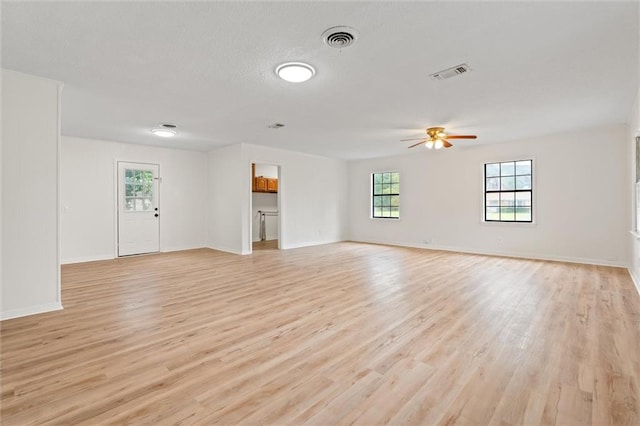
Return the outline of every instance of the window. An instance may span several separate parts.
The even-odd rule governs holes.
[[[399,195],[400,181],[399,172],[385,172],[381,173],[372,173],[372,218],[386,218],[399,219]]]
[[[153,172],[146,170],[139,170],[125,169],[125,211],[131,212],[134,211],[148,211],[153,210]]]
[[[492,222],[532,222],[532,160],[515,161],[494,163],[488,163],[484,165],[484,182],[485,188],[484,201],[485,221]]]

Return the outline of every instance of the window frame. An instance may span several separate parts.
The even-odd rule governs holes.
[[[396,170],[389,170],[387,171],[372,172],[370,175],[370,183],[371,187],[370,192],[370,219],[387,219],[400,220],[400,172]],[[375,211],[375,201],[376,197],[384,197],[387,196],[398,196],[398,216],[376,216]],[[376,175],[383,175],[385,174],[397,174],[398,176],[397,185],[398,183],[398,193],[376,194],[375,191],[375,179]],[[393,178],[391,178],[390,184],[397,183],[392,181]],[[390,206],[381,206],[384,207],[397,207],[389,205]]]
[[[534,206],[536,205],[534,195],[535,180],[534,179],[534,157],[514,160],[493,161],[485,162],[482,169],[483,188],[482,197],[482,211],[483,213],[482,222],[488,224],[501,224],[501,223],[521,225],[531,225],[535,224],[535,215]],[[487,198],[487,194],[514,193],[515,198],[517,193],[529,193],[530,195],[530,210],[531,214],[529,220],[516,220],[516,212],[514,212],[514,220],[492,219],[488,219],[487,211],[488,207]],[[530,189],[516,189],[515,184],[513,189],[509,190],[497,189],[499,190],[487,190],[487,178],[495,177],[502,178],[502,164],[514,163],[514,175],[506,175],[503,177],[509,177],[526,176],[530,177]],[[518,175],[516,171],[516,163],[525,161],[530,162],[530,173]],[[487,165],[498,165],[501,173],[497,176],[487,176]],[[517,208],[514,199],[514,209]]]

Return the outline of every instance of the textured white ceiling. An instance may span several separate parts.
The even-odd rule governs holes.
[[[625,122],[638,88],[639,2],[618,2],[166,2],[2,3],[2,67],[64,81],[62,131],[66,135],[201,150],[243,142],[349,159],[406,153],[407,144],[398,140],[415,135],[428,126],[443,125],[453,132],[478,134],[478,141],[454,141],[458,149],[473,144],[500,142],[604,124]],[[296,85],[277,79],[273,68],[285,61],[307,61],[318,70],[314,79]],[[361,36],[355,45],[341,51],[325,46],[320,36],[326,28],[339,25],[355,26]],[[466,61],[474,71],[450,80],[432,81],[427,75]],[[148,131],[164,120],[178,125],[179,137],[167,140],[154,136]],[[287,124],[283,129],[267,129],[274,121]]]

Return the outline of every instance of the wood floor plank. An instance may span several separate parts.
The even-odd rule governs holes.
[[[640,298],[626,270],[611,267],[497,257],[354,243],[341,243],[290,250],[262,250],[245,257],[203,249],[62,266],[64,310],[1,322],[0,419],[3,425],[68,424],[297,424],[552,425],[640,425]]]

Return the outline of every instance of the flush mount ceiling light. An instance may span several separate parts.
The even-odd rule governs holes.
[[[286,81],[295,83],[307,81],[315,75],[315,69],[310,65],[305,63],[297,62],[290,62],[279,65],[276,69],[276,74],[281,78]]]
[[[175,130],[178,127],[174,124],[169,123],[163,122],[165,123],[160,123],[158,128],[155,128],[150,131],[157,136],[159,136],[165,138],[173,137],[177,134]]]
[[[156,128],[151,130],[151,132],[157,136],[163,137],[166,138],[175,136],[177,134],[176,131],[166,128]]]

